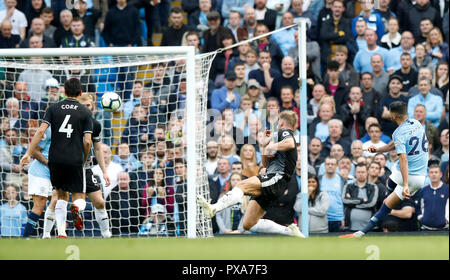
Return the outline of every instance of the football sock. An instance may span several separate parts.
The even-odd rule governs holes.
[[[75,199],[77,200],[73,201],[73,204],[78,207],[78,211],[81,212],[85,209],[86,205],[86,201],[83,199]]]
[[[50,207],[47,207],[44,217],[44,231],[43,235],[45,236],[49,236],[52,229],[54,225],[55,221],[55,210],[50,209]]]
[[[221,211],[226,208],[231,206],[241,201],[244,195],[243,191],[240,188],[236,187],[232,189],[232,190],[228,192],[219,199],[216,204],[213,205],[217,212]]]
[[[385,203],[383,203],[381,207],[377,213],[369,220],[369,224],[361,230],[364,233],[366,233],[370,231],[387,217],[391,211],[391,209],[387,207]]]
[[[36,229],[39,219],[40,216],[35,213],[31,211],[30,212],[28,216],[28,220],[24,230],[23,237],[29,237],[33,235],[35,235]]]
[[[293,235],[292,230],[285,226],[283,226],[272,221],[267,219],[261,219],[249,230],[253,232],[268,233],[275,233],[279,234],[292,236]]]
[[[104,232],[109,231],[109,220],[108,215],[106,209],[100,209],[94,208],[95,216],[95,218],[97,222],[99,225],[101,232]]]
[[[66,232],[65,231],[66,227],[67,211],[67,206],[68,202],[64,200],[59,200],[56,202],[55,211],[55,216],[58,233],[58,235],[61,235],[66,236]]]

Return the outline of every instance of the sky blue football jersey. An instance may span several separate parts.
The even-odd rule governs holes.
[[[50,179],[50,174],[48,166],[45,165],[38,161],[39,160],[34,159],[31,163],[28,172],[30,174],[37,177],[46,178]],[[42,148],[41,152],[46,159],[48,159],[50,145],[51,143],[51,127],[48,127],[44,135],[43,139],[39,142],[38,146]]]

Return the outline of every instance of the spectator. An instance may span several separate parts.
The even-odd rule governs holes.
[[[99,9],[94,7],[96,6],[94,5],[89,8],[88,9],[88,5],[87,0],[81,0],[83,1],[79,1],[79,5],[74,7],[76,9],[71,12],[75,15],[73,16],[81,18],[85,27],[84,34],[92,38],[95,38],[95,31],[97,24],[102,16],[102,11]],[[100,21],[104,22],[104,18]],[[106,17],[106,13],[105,11],[105,15]]]
[[[373,82],[373,74],[369,72],[364,72],[366,73],[361,73],[360,78],[360,85],[362,92],[362,98],[365,103],[365,104],[370,106],[370,112],[372,115],[376,111],[375,108],[378,105],[379,101],[384,95],[376,91],[373,87],[374,83]]]
[[[129,173],[122,171],[118,173],[117,183],[118,181],[118,187],[113,188],[105,202],[109,217],[112,225],[111,230],[113,235],[131,235],[137,233],[139,230],[139,225],[141,221],[141,217],[139,213],[139,203],[140,199],[138,191],[131,183]]]
[[[382,223],[381,227],[384,232],[396,232],[417,231],[418,229],[416,212],[414,203],[409,199],[405,199],[392,209],[390,213]]]
[[[447,94],[449,90],[449,64],[446,62],[439,62],[436,68],[435,75],[435,82],[434,87],[435,87],[441,91],[442,93]]]
[[[449,47],[447,43],[443,41],[443,37],[441,32],[439,28],[435,27],[429,32],[427,40],[426,43],[426,48],[427,52],[432,58],[432,62],[436,67],[438,63],[442,61],[449,62]],[[430,1],[428,0],[421,0],[424,1]]]
[[[385,31],[388,30],[388,22],[390,18],[396,18],[396,17],[395,13],[391,10],[391,0],[380,0],[382,1],[378,1],[378,8],[375,9],[374,13],[378,14],[381,18],[383,22],[383,26]]]
[[[248,204],[248,196],[243,196],[242,201],[226,209],[217,214],[216,219],[218,226],[219,230],[219,234],[238,234],[244,232],[243,225],[243,220],[246,208]],[[229,189],[222,193],[221,196],[225,195],[229,191],[231,191],[242,179],[242,175],[238,173],[232,173],[228,183]]]
[[[161,46],[181,46],[182,37],[185,32],[188,31],[188,27],[183,23],[183,16],[181,8],[177,7],[173,7],[170,12],[170,20],[172,24],[164,31],[162,36]]]
[[[319,31],[320,36],[318,37],[321,50],[322,69],[326,68],[326,64],[328,60],[333,58],[333,50],[336,45],[345,45],[352,42],[353,40],[350,23],[349,23],[348,19],[343,17],[343,13],[345,8],[343,0],[334,0],[331,7],[332,13],[329,19],[328,19],[322,23]]]
[[[199,33],[198,33],[194,31],[189,31],[185,33],[185,34],[186,43],[182,45],[193,46],[195,47],[195,54],[200,54],[202,46],[200,44],[200,40]]]
[[[379,13],[378,13],[373,9],[374,7],[374,3],[370,0],[363,0],[361,3],[362,9],[361,13],[356,17],[352,20],[352,28],[353,36],[356,36],[355,28],[355,24],[358,19],[358,18],[362,18],[368,23],[367,28],[376,31],[378,38],[381,38],[384,34],[385,33],[384,28],[384,24],[382,18]]]
[[[61,46],[64,37],[73,35],[72,34],[71,27],[71,23],[73,19],[73,15],[71,11],[67,9],[61,11],[59,15],[60,26],[55,30],[53,37],[54,42],[57,47]]]
[[[417,213],[417,218],[421,225],[421,230],[426,231],[435,231],[444,230],[448,231],[449,224],[448,217],[449,189],[449,185],[442,182],[441,178],[442,176],[442,172],[439,166],[435,164],[429,167],[429,172],[430,184],[420,189],[415,197]]]
[[[211,0],[202,0],[198,1],[191,1],[193,2],[197,4],[198,4],[198,6],[194,11],[190,12],[189,13],[183,6],[182,9],[187,12],[188,12],[188,23],[187,24],[190,29],[195,30],[198,32],[202,32],[208,29],[207,15],[212,9],[212,4]],[[185,2],[184,0],[183,3]]]
[[[274,79],[270,91],[270,96],[280,99],[281,95],[281,89],[285,86],[290,86],[294,91],[299,88],[298,81],[298,76],[295,72],[294,60],[291,57],[287,56],[283,58],[281,67],[282,69],[282,75],[278,79]]]
[[[238,111],[235,115],[234,113],[235,125],[236,127],[243,132],[244,137],[249,135],[249,127],[248,125],[251,118],[255,118],[259,116],[253,111],[252,101],[248,95],[244,95],[241,100],[241,106],[239,112]]]
[[[372,80],[373,78],[372,88],[376,91],[374,92],[378,92],[379,96],[380,99],[387,95],[388,84],[389,80],[389,74],[384,71],[384,63],[381,55],[377,54],[373,54],[370,61],[372,68]]]
[[[135,155],[130,153],[130,148],[128,144],[126,143],[122,143],[118,145],[117,150],[117,154],[113,156],[113,162],[114,162],[120,165],[125,172],[129,172],[133,171],[137,169],[142,165],[138,160]]]
[[[449,132],[448,128],[443,130],[442,130],[440,134],[440,141],[441,147],[433,152],[433,156],[434,155],[440,159],[442,163],[448,161],[449,159]]]
[[[134,107],[139,104],[140,104],[140,100],[142,95],[143,89],[143,82],[139,80],[138,80],[133,83],[132,95],[130,99],[123,104],[124,119],[128,120],[133,111]]]
[[[139,21],[139,13],[135,7],[127,4],[127,0],[117,0],[117,5],[111,7],[107,13],[102,34],[107,46],[113,46],[120,47],[127,46],[129,47],[142,45],[141,38],[141,25]]]
[[[365,120],[371,115],[372,111],[370,104],[367,104],[363,99],[362,93],[360,87],[355,86],[350,89],[349,97],[350,98],[347,103],[341,106],[341,112],[342,120],[344,127],[350,128],[350,140],[352,141],[361,138],[365,133]]]
[[[313,166],[317,174],[319,168],[324,161],[324,157],[321,152],[322,150],[322,142],[319,138],[315,137],[314,137],[309,141],[308,148],[308,163],[312,166]]]
[[[221,15],[216,11],[212,11],[207,14],[207,20],[209,28],[208,30],[203,31],[202,36],[204,41],[203,46],[203,53],[211,52],[223,47],[222,42],[223,38],[225,34],[229,34],[233,37],[233,34],[231,30],[225,27],[221,26]]]
[[[355,23],[355,30],[356,34],[355,41],[357,45],[358,49],[358,50],[367,48],[367,42],[366,42],[364,37],[365,31],[367,28],[367,23],[363,18],[359,17]]]
[[[382,133],[382,129],[380,125],[376,123],[369,125],[368,133],[370,137],[370,141],[364,142],[363,147],[364,151],[363,156],[367,157],[371,157],[375,156],[375,153],[370,153],[372,152],[367,151],[367,147],[374,146],[378,148],[386,145],[388,144],[379,139]]]
[[[400,57],[401,64],[401,68],[393,73],[395,74],[393,75],[397,75],[401,77],[403,81],[403,86],[402,91],[401,89],[402,94],[407,95],[408,90],[413,87],[417,84],[417,77],[418,73],[412,67],[412,58],[410,54],[408,53],[403,53]]]
[[[345,81],[345,86],[349,87],[356,86],[359,84],[359,73],[354,69],[352,65],[348,63],[348,50],[346,46],[342,45],[337,45],[335,49],[334,50],[334,60],[338,62],[339,64],[339,78]],[[327,76],[327,74],[324,79],[325,81]]]
[[[25,14],[21,11],[17,9],[16,10],[17,3],[18,4],[17,0],[4,0],[4,1],[6,8],[5,10],[0,11],[0,22],[2,22],[6,19],[10,21],[12,25],[12,29],[11,33],[15,35],[19,35],[21,39],[21,40],[25,40],[26,36],[26,29],[28,25],[28,23]]]
[[[341,177],[344,180],[345,184],[350,183],[355,181],[355,167],[352,162],[350,158],[346,156],[343,156],[338,162],[338,167],[336,171]]]
[[[151,177],[151,173],[155,167],[155,157],[154,153],[149,150],[148,148],[144,150],[139,154],[139,162],[141,163],[139,167],[133,171],[129,173],[131,181],[135,184],[137,188],[140,193],[143,191],[145,185],[147,184]]]
[[[313,14],[308,10],[303,8],[303,0],[293,0],[292,2],[290,11],[294,17],[294,22],[296,23],[300,22],[300,19],[304,19],[306,22],[306,26],[307,30],[306,33],[307,37],[307,41],[317,41],[317,21]]]
[[[163,236],[168,234],[173,235],[175,234],[175,230],[173,221],[171,217],[167,215],[164,206],[160,204],[155,204],[151,206],[151,211],[148,218],[144,221],[139,231],[139,235],[146,235]]]
[[[4,144],[0,146],[0,170],[6,174],[4,180],[10,182],[20,185],[21,183],[21,175],[25,174],[25,169],[20,166],[20,158],[25,154],[26,150],[26,146],[21,145],[18,131],[12,128],[8,128],[4,133],[3,139],[5,140]]]
[[[226,108],[231,108],[234,110],[239,108],[240,100],[241,98],[238,92],[237,93],[234,89],[236,85],[236,74],[232,71],[228,71],[225,76],[225,85],[220,88],[213,91],[211,98],[211,108],[222,112]]]
[[[298,120],[300,117],[300,112],[299,108],[295,106],[294,101],[294,93],[291,87],[289,86],[285,86],[281,88],[281,105],[280,112],[287,110],[290,110],[296,112],[298,116]]]
[[[401,94],[401,91],[403,87],[403,80],[400,76],[394,75],[390,75],[388,86],[389,90],[388,94],[380,100],[376,116],[380,120],[380,124],[382,128],[383,133],[391,137],[393,132],[398,126],[392,122],[390,113],[388,107],[389,109],[390,104],[396,101],[401,101],[407,103],[408,98]],[[386,141],[382,139],[382,141]]]
[[[221,14],[224,19],[225,23],[227,22],[229,15],[231,11],[238,11],[243,16],[247,8],[252,8],[254,4],[254,0],[223,0],[222,2],[222,6],[217,8],[221,13]]]
[[[272,86],[273,81],[281,75],[279,71],[272,67],[272,58],[269,51],[261,50],[259,53],[258,64],[259,62],[260,68],[256,69],[249,72],[248,77],[249,80],[254,79],[258,82],[261,87],[264,94],[268,94]]]
[[[67,36],[66,34],[66,36],[62,38],[61,47],[95,47],[95,38],[90,36],[91,35],[84,34],[85,26],[83,20],[80,18],[73,18],[72,22],[71,23],[71,35]]]
[[[326,95],[325,87],[321,84],[315,84],[312,91],[312,98],[309,99],[307,107],[308,107],[307,119],[309,125],[318,115],[319,108],[320,106],[320,102],[322,98],[322,97]]]
[[[28,89],[28,93],[31,100],[35,102],[39,102],[46,94],[44,89],[45,81],[51,78],[53,78],[51,73],[49,71],[40,69],[26,69],[22,72],[21,72],[18,78],[18,81],[22,81],[27,83]],[[42,57],[30,57],[28,61],[29,64],[40,64],[44,61]],[[38,38],[34,36],[30,39],[30,44],[33,38]]]
[[[244,63],[246,62],[246,58],[248,50],[251,48],[250,43],[246,43],[242,42],[241,43],[237,48],[238,52],[238,56],[233,56],[230,61],[228,67],[232,67],[230,69],[234,67],[235,64],[239,62]],[[227,35],[227,37],[231,37],[229,36]]]
[[[413,66],[412,64],[413,69],[417,71],[418,72],[420,68],[429,68],[432,73],[435,69],[434,63],[433,65],[431,56],[426,53],[426,49],[424,44],[418,43],[420,44],[416,44],[415,49],[415,56],[413,59]]]
[[[240,157],[238,156],[237,155],[237,149],[236,144],[231,135],[223,135],[218,139],[219,151],[219,156],[228,160],[231,167],[231,164],[237,161],[241,161]]]
[[[267,103],[266,110],[267,115],[265,124],[265,128],[269,130],[275,131],[278,125],[278,115],[280,111],[280,107],[278,99],[274,98],[275,97],[271,97],[267,99]]]
[[[378,200],[379,191],[377,186],[367,181],[368,173],[366,164],[358,164],[355,169],[356,179],[354,182],[346,184],[342,191],[342,198],[345,208],[345,223],[350,231],[358,231],[365,227],[373,214]]]
[[[329,195],[330,206],[327,212],[328,224],[329,232],[338,232],[343,231],[345,227],[344,214],[344,207],[341,196],[344,183],[343,179],[336,173],[337,163],[338,163],[337,159],[328,156],[325,160],[325,167],[326,171],[324,175],[319,177],[319,185],[321,186],[321,190],[325,192]]]
[[[409,9],[406,14],[405,23],[406,24],[404,28],[406,30],[410,30],[413,34],[415,38],[421,35],[420,24],[420,20],[424,18],[428,18],[432,21],[434,26],[441,27],[441,18],[438,11],[431,5],[430,0],[418,0],[414,6]]]
[[[421,34],[420,35],[416,37],[416,43],[419,44],[425,45],[430,31],[434,28],[434,25],[430,18],[425,17],[420,20],[420,26],[419,26]]]
[[[13,129],[17,132],[24,131],[26,127],[27,119],[29,119],[29,112],[20,109],[20,103],[18,99],[14,97],[12,97],[6,100],[5,105],[6,109],[4,110],[3,111],[3,116],[9,119],[9,127]]]
[[[386,30],[387,30],[386,34],[384,34],[381,38],[380,42],[380,46],[384,48],[389,50],[397,47],[400,46],[401,38],[402,37],[400,33],[399,32],[399,22],[398,18],[392,17],[388,20]]]
[[[378,188],[378,200],[375,209],[379,209],[381,206],[383,202],[386,197],[386,182],[383,182],[380,178],[381,166],[378,162],[372,161],[367,165],[368,167],[368,179],[367,177],[368,182],[373,184],[377,186]]]
[[[0,206],[0,214],[1,236],[6,237],[18,237],[22,236],[24,227],[27,222],[27,211],[24,205],[19,202],[18,199],[19,186],[14,183],[6,183],[3,189],[3,194],[6,200],[7,201]]]
[[[173,186],[167,184],[166,168],[155,168],[153,173],[148,184],[144,188],[142,199],[142,206],[145,210],[145,217],[150,217],[152,209],[151,206],[156,204],[160,204],[164,206],[167,215],[172,216],[174,212],[174,190]]]
[[[357,164],[360,157],[362,157],[363,153],[363,142],[360,140],[353,140],[351,146],[351,156],[352,164],[355,165]]]
[[[54,34],[57,29],[56,26],[55,26],[51,24],[54,19],[54,14],[52,8],[47,7],[43,9],[40,15],[40,16],[44,21],[45,26],[44,35],[52,39],[54,43]]]
[[[179,231],[181,236],[185,236],[187,233],[187,209],[188,211],[187,202],[187,170],[185,161],[182,159],[175,159],[175,200],[177,205],[178,217],[178,223]]]
[[[420,122],[424,127],[427,138],[429,144],[431,144],[431,152],[433,152],[440,147],[439,136],[439,132],[436,126],[435,126],[428,121],[426,121],[427,110],[424,104],[417,104],[415,108],[414,109],[414,118]]]
[[[419,90],[421,94],[419,94],[409,99],[408,104],[408,112],[409,118],[413,118],[414,110],[417,104],[424,104],[427,109],[427,115],[426,120],[431,122],[434,126],[438,127],[440,123],[440,119],[443,111],[443,101],[441,97],[430,93],[431,85],[431,80],[424,77],[419,79],[418,86]]]
[[[36,102],[30,100],[30,96],[28,94],[27,84],[24,82],[19,82],[21,81],[14,83],[14,96],[19,102],[19,112],[20,118],[26,120],[24,121],[31,119],[38,119],[39,104]]]
[[[249,39],[254,37],[254,33],[257,25],[255,9],[252,7],[246,7],[243,16],[244,21],[242,25],[242,26],[237,29],[237,33],[238,41],[241,41]],[[232,0],[230,1],[234,1],[236,0]]]
[[[296,44],[294,33],[296,32],[295,28],[288,28],[273,34],[271,37],[279,46],[284,55],[284,56],[288,56],[289,49],[296,46],[297,42]],[[293,15],[291,12],[285,12],[282,17],[282,21],[283,27],[286,27],[290,26],[294,24],[294,20]]]
[[[339,66],[340,66],[338,62],[334,60],[330,60],[327,64],[326,73],[327,71],[327,76],[324,80],[325,89],[330,96],[332,96],[335,102],[336,110],[336,114],[340,114],[341,107],[347,102],[348,98],[348,90],[346,86],[342,76],[339,76]]]
[[[429,69],[431,68],[425,67],[421,67],[423,68],[419,68],[418,73],[417,80],[420,80],[421,78],[425,78],[431,81],[435,80],[433,77],[433,71]],[[418,88],[418,84],[417,84],[413,87],[412,87],[408,90],[408,94],[407,97],[410,98],[420,94],[420,90]],[[437,88],[435,86],[431,86],[430,93],[440,96],[442,98],[444,98],[443,92],[442,92]]]
[[[389,54],[389,51],[386,49],[377,45],[378,38],[377,34],[373,29],[366,29],[364,37],[367,43],[367,49],[361,49],[357,52],[353,62],[355,69],[360,73],[369,72],[373,72],[372,66],[370,64],[370,58],[375,54],[381,54],[385,66],[384,70],[386,70],[386,65]]]
[[[207,160],[205,164],[205,167],[209,177],[212,177],[217,175],[217,165],[219,160],[218,151],[218,146],[217,142],[210,140],[212,141],[208,141],[207,146],[207,151],[206,156],[207,154]]]
[[[31,23],[34,18],[40,17],[40,15],[42,11],[46,6],[46,4],[44,0],[32,0],[28,5],[28,6],[24,13],[25,13],[26,17],[28,23]]]
[[[260,84],[255,80],[253,79],[249,79],[249,81],[247,85],[247,94],[249,97],[253,105],[252,109],[259,115],[261,115],[263,109],[266,109],[266,100],[263,93],[262,93]]]
[[[12,34],[12,25],[10,21],[6,19],[1,22],[0,29],[0,48],[18,48],[21,40],[20,36],[16,34]]]
[[[415,57],[414,38],[411,32],[409,31],[404,31],[401,36],[400,46],[390,49],[389,51],[387,68],[389,73],[392,73],[402,68],[401,61],[401,55],[404,53],[409,53],[412,59]]]
[[[321,67],[320,47],[317,41],[307,41],[306,47],[309,51],[307,53],[307,79],[311,78],[315,81],[319,82],[322,80],[321,76],[322,76],[320,67]],[[287,55],[293,57],[297,68],[299,64],[298,43],[298,31],[294,31],[294,37],[296,42],[296,46],[290,48]],[[309,96],[311,94],[308,92]]]
[[[267,0],[255,0],[254,2],[254,6],[256,15],[256,19],[258,23],[261,23],[268,27],[269,30],[272,31],[275,29],[277,17],[277,11],[267,8]]]
[[[245,79],[244,77],[245,82],[248,82],[248,77],[250,72],[254,70],[260,69],[260,67],[258,63],[257,62],[257,54],[255,50],[251,48],[247,51],[246,58],[246,60],[244,64],[245,72]]]
[[[328,222],[327,215],[328,209],[330,205],[330,199],[328,193],[324,191],[322,191],[317,176],[308,173],[308,205],[309,227],[309,233],[328,233]],[[294,210],[297,212],[299,221],[302,219],[302,208],[301,195],[300,192],[297,196],[294,207]],[[300,222],[300,230],[302,230]]]
[[[101,148],[103,152],[105,166],[108,174],[110,178],[110,185],[106,186],[100,166],[97,163],[92,169],[93,174],[99,176],[101,181],[103,194],[104,199],[106,200],[113,189],[118,185],[119,173],[123,171],[122,167],[116,163],[111,160],[111,150],[109,146],[105,144],[102,144]]]
[[[52,78],[48,79],[45,83],[44,89],[46,90],[47,95],[41,99],[41,100],[38,105],[39,108],[37,114],[38,112],[38,117],[36,118],[43,119],[46,109],[51,105],[58,102],[63,100],[63,95],[62,97],[61,89],[59,83],[56,79]]]
[[[254,49],[258,50],[259,54],[259,64],[262,68],[264,62],[270,62],[270,68],[268,69],[273,69],[279,73],[281,71],[280,67],[284,54],[281,49],[278,43],[273,40],[270,36],[265,36],[253,41],[253,45]],[[256,37],[267,33],[270,31],[266,25],[260,23],[256,25],[254,35]],[[261,55],[260,57],[262,51],[268,51],[270,54],[270,61],[261,61]]]
[[[226,183],[229,179],[231,175],[231,173],[230,162],[225,158],[221,158],[218,160],[217,167],[218,175],[217,177],[210,180],[209,188],[210,190],[210,196],[212,200],[213,201],[217,201],[220,195],[224,190],[224,187],[226,187]]]
[[[335,111],[334,106],[331,105],[327,103],[322,103],[319,108],[318,117],[314,119],[308,129],[308,134],[310,138],[312,137],[316,137],[320,139],[322,140],[320,141],[325,141],[329,135],[328,123],[335,115]]]
[[[259,174],[260,168],[258,165],[257,156],[257,154],[254,146],[250,144],[244,144],[241,149],[240,152],[240,156],[242,163],[243,168],[242,169],[242,173],[243,177],[249,178],[253,176],[257,176]]]
[[[242,19],[241,14],[237,11],[231,11],[229,16],[229,20],[227,25],[226,27],[230,29],[232,32],[234,37],[234,41],[239,42],[238,34],[238,30],[242,25]]]
[[[85,69],[82,67],[79,68],[65,69],[61,71],[63,73],[58,74],[54,73],[59,79],[60,84],[64,84],[66,80],[68,80],[71,78],[76,78],[80,80],[82,84],[82,92],[88,93],[92,93],[92,94],[96,93],[96,86],[93,75],[90,75],[90,69]],[[75,66],[76,65],[82,65],[83,62],[81,56],[72,56],[68,58],[67,64]],[[79,42],[82,43],[84,39],[82,36]]]

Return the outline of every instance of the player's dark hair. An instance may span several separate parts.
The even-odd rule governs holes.
[[[398,115],[398,116],[402,116],[402,117],[407,115],[407,106],[405,102],[399,101],[394,101],[396,102],[392,102],[389,107],[389,111]]]
[[[82,86],[80,80],[76,78],[71,78],[64,83],[65,94],[69,97],[75,97],[79,96],[82,91]]]

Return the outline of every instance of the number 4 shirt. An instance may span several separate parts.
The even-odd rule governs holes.
[[[91,111],[76,100],[68,97],[67,99],[52,105],[47,109],[43,121],[50,125],[52,127],[51,134],[51,143],[49,151],[49,162],[54,163],[60,163],[70,165],[83,165],[84,155],[83,137],[85,133],[92,133],[93,128]]]

